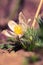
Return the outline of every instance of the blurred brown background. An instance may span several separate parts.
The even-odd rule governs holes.
[[[18,10],[15,15],[14,20],[17,21],[19,12],[22,11],[25,16],[26,20],[29,18],[31,18],[33,21],[34,17],[35,14],[40,1],[41,0],[23,0],[23,5],[22,3],[23,7],[22,5]],[[16,5],[17,0],[0,0],[0,26],[3,25],[5,25],[7,22],[7,17],[9,17],[12,12],[13,9]],[[40,15],[43,11],[43,8],[42,6],[40,13]]]

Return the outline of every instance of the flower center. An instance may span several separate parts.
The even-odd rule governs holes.
[[[14,31],[17,35],[22,34],[23,34],[23,31],[21,26],[20,25],[16,25],[14,28]]]

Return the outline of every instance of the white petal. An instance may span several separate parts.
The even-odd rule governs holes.
[[[20,12],[19,15],[19,22],[23,22],[26,23],[26,20],[22,12]]]
[[[19,15],[19,23],[22,27],[24,32],[25,31],[27,30],[27,28],[26,20],[22,12],[20,12]]]
[[[9,34],[7,30],[3,30],[2,33],[3,34],[8,37],[14,37],[10,34]]]
[[[10,28],[14,33],[14,28],[17,24],[15,21],[11,20],[8,22],[9,29]]]
[[[28,24],[31,22],[31,18],[28,19]]]

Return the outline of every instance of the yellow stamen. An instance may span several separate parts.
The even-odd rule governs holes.
[[[14,28],[14,31],[17,35],[22,34],[23,34],[23,31],[21,26],[20,25],[16,25]]]

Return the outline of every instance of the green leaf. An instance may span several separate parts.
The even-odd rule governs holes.
[[[28,62],[26,58],[24,58],[22,64],[23,65],[28,65]]]
[[[32,57],[27,57],[27,59],[29,63],[33,63],[39,61],[41,59],[37,56],[30,56]]]
[[[37,19],[37,21],[39,25],[39,31],[38,32],[39,36],[43,37],[43,19],[39,16]]]
[[[37,39],[37,41],[35,43],[36,46],[39,47],[43,47],[43,40],[41,39]]]
[[[0,44],[0,49],[3,49],[4,48],[4,44]]]
[[[10,47],[10,49],[14,47],[15,46],[9,45],[11,44],[6,44],[7,49],[9,49]]]
[[[15,42],[17,40],[14,38],[9,37],[8,39],[7,37],[7,42],[11,41],[9,42]]]
[[[29,28],[28,28],[26,32],[25,32],[23,37],[20,39],[23,43],[24,47],[25,45],[24,50],[26,47],[27,50],[32,51],[36,46],[35,45],[35,41],[36,41],[38,37],[37,32],[37,30]],[[21,44],[22,44],[22,43],[21,42]]]

